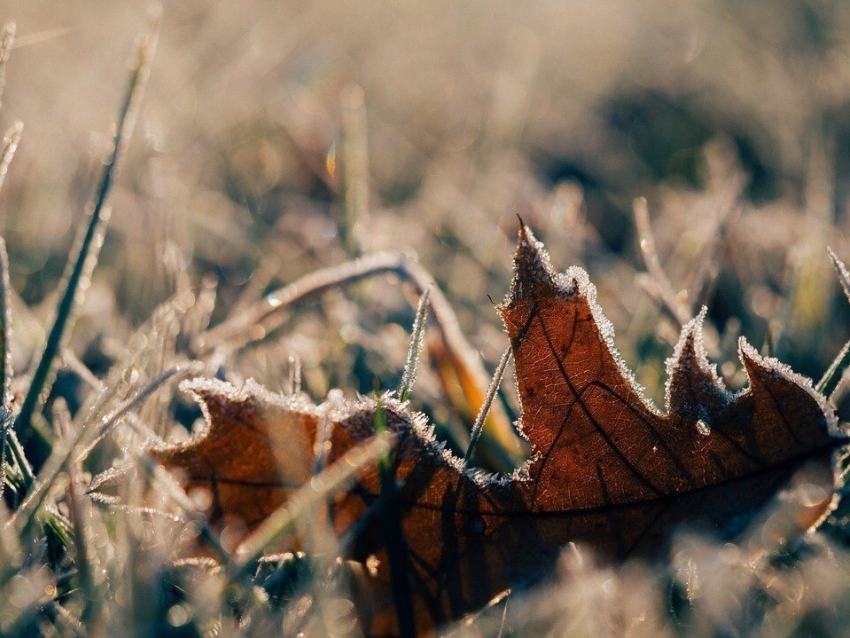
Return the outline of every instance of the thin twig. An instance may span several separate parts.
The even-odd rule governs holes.
[[[17,50],[46,42],[55,38],[63,36],[73,32],[80,27],[73,26],[71,27],[61,27],[43,30],[38,32],[27,34],[17,37],[11,49]]]
[[[506,623],[508,616],[507,617],[509,602],[510,604],[510,592],[509,590],[504,599],[505,601],[501,618],[500,626],[497,638],[502,638],[505,634]]]
[[[646,272],[638,272],[635,276],[635,281],[652,299],[658,307],[662,314],[668,318],[675,326],[681,323],[675,307],[670,305],[657,281],[653,276]],[[678,336],[675,331],[672,331],[673,344]]]
[[[402,276],[406,269],[407,258],[399,253],[380,253],[338,266],[313,272],[298,280],[266,295],[262,300],[202,334],[194,342],[194,353],[199,356],[206,355],[219,348],[236,348],[261,339],[283,325],[288,317],[285,311],[291,306],[321,295],[330,290],[382,274],[394,273]],[[258,326],[264,329],[257,330]]]

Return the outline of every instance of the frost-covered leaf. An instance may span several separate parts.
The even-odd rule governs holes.
[[[739,352],[749,379],[749,388],[735,396],[726,390],[707,361],[701,339],[702,314],[687,324],[668,366],[667,411],[662,414],[646,400],[614,348],[612,327],[596,304],[596,290],[579,267],[556,276],[540,243],[523,227],[515,260],[515,276],[510,294],[500,309],[511,341],[522,408],[521,429],[533,448],[531,460],[510,478],[465,471],[463,463],[435,440],[431,424],[389,394],[380,399],[388,427],[395,435],[394,455],[402,529],[409,558],[416,627],[419,633],[482,606],[501,590],[534,582],[548,573],[560,549],[569,542],[581,543],[612,560],[659,550],[672,527],[683,521],[705,524],[732,535],[807,462],[814,463],[807,500],[796,517],[800,531],[814,526],[829,511],[834,497],[833,448],[846,438],[824,398],[804,379],[773,359],[763,359],[743,340]],[[203,405],[209,428],[187,444],[152,452],[159,461],[186,474],[189,488],[203,487],[212,493],[212,522],[237,517],[252,530],[312,476],[317,456],[331,464],[374,433],[376,400],[345,401],[337,394],[318,407],[301,396],[280,397],[250,382],[240,390],[219,381],[192,381],[185,385]],[[364,562],[359,611],[367,635],[397,635],[398,629],[390,591],[390,572],[379,516],[354,527],[381,495],[378,467],[362,476],[353,487],[333,497],[329,512],[337,533],[356,530],[351,557]]]

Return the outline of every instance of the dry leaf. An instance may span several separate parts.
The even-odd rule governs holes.
[[[409,575],[418,634],[482,606],[503,589],[535,582],[549,571],[561,547],[572,541],[588,545],[600,554],[616,560],[657,550],[673,526],[682,521],[699,521],[727,534],[736,532],[808,460],[818,468],[798,524],[804,529],[815,525],[829,511],[834,498],[831,450],[845,438],[830,407],[809,381],[772,359],[763,359],[742,339],[739,353],[749,379],[749,388],[735,396],[726,390],[705,357],[700,331],[703,314],[686,325],[668,368],[667,413],[662,415],[645,399],[614,348],[612,327],[596,304],[596,291],[581,268],[555,275],[541,244],[523,227],[516,256],[513,287],[501,311],[512,345],[522,409],[521,428],[534,453],[527,465],[509,478],[464,471],[461,461],[435,441],[431,425],[387,394],[381,401],[389,427],[396,435],[395,457],[404,536],[412,568]],[[318,407],[301,397],[275,397],[251,382],[242,391],[216,381],[193,381],[186,385],[202,403],[209,425],[208,431],[186,445],[154,451],[161,463],[186,473],[189,488],[202,487],[213,492],[212,520],[238,516],[251,529],[287,500],[288,493],[310,480],[317,438],[328,441],[327,462],[331,463],[374,432],[375,400],[343,401],[338,394]],[[358,605],[367,635],[397,635],[398,629],[389,588],[389,569],[379,524],[364,526],[354,545],[353,558],[378,557],[377,575]],[[380,496],[377,468],[332,501],[330,512],[338,533],[348,530]],[[383,584],[387,595],[374,595]]]

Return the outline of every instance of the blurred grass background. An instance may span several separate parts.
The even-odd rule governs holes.
[[[264,291],[363,253],[392,248],[414,256],[433,273],[460,316],[462,328],[492,370],[506,342],[487,295],[499,300],[507,290],[518,213],[539,233],[560,269],[578,263],[589,269],[626,359],[656,401],[663,400],[664,365],[679,328],[638,275],[643,270],[631,207],[634,197],[647,196],[659,255],[680,306],[691,313],[708,304],[710,352],[731,386],[743,383],[734,350],[739,333],[817,380],[850,335],[850,314],[825,252],[827,243],[846,261],[850,162],[850,4],[822,1],[560,2],[406,1],[243,2],[166,2],[159,48],[137,133],[114,198],[112,226],[71,346],[96,373],[118,358],[128,336],[184,278],[219,286],[214,322]],[[18,22],[0,122],[25,121],[24,136],[0,199],[0,226],[10,248],[12,283],[33,314],[16,313],[17,369],[27,368],[42,339],[66,256],[92,189],[127,72],[132,41],[148,9],[137,2],[3,0],[0,15]],[[285,386],[290,355],[302,360],[305,388],[318,400],[332,387],[370,392],[376,380],[392,388],[401,374],[413,310],[394,281],[384,278],[303,309],[272,339],[240,353],[231,363],[235,376],[252,376],[276,390]],[[416,398],[439,424],[461,419],[446,403],[434,374],[423,374]],[[713,281],[697,296],[696,281]]]

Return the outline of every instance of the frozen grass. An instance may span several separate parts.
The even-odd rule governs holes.
[[[516,211],[541,233],[561,264],[576,263],[590,271],[606,313],[619,328],[617,346],[651,395],[663,397],[663,367],[682,325],[706,305],[705,344],[727,387],[740,388],[744,375],[732,363],[740,335],[812,376],[846,420],[847,318],[847,241],[846,63],[850,17],[843,7],[804,2],[755,2],[737,10],[709,0],[671,10],[660,3],[542,6],[519,15],[512,4],[424,3],[419,15],[401,2],[349,8],[321,0],[305,8],[263,2],[169,5],[146,108],[138,106],[153,44],[143,43],[111,143],[104,133],[118,99],[119,60],[142,15],[128,5],[79,2],[57,14],[51,3],[28,0],[3,7],[22,24],[16,46],[11,22],[0,37],[0,87],[6,131],[0,151],[0,209],[12,263],[0,244],[0,486],[0,633],[12,636],[120,635],[167,636],[357,635],[347,588],[352,575],[334,559],[346,548],[326,527],[319,506],[361,467],[384,460],[392,440],[380,434],[339,467],[318,467],[317,490],[302,493],[238,548],[206,523],[203,502],[150,462],[143,450],[156,441],[187,436],[200,414],[176,389],[176,379],[197,374],[239,382],[251,376],[270,388],[322,399],[335,386],[349,393],[394,388],[428,414],[452,449],[487,469],[510,469],[523,458],[509,427],[517,405],[497,316],[485,299],[507,291]],[[507,594],[447,633],[480,636],[572,635],[740,636],[842,635],[850,618],[850,515],[843,503],[817,535],[785,544],[782,503],[752,522],[734,546],[684,529],[666,565],[598,566],[581,548],[567,548],[557,577],[542,589]],[[263,557],[268,545],[297,529],[312,531],[303,552]],[[97,173],[101,174],[63,278],[69,240]],[[182,559],[197,536],[203,537],[219,565]],[[121,182],[114,179],[138,114],[141,124]],[[394,530],[391,468],[386,468],[385,526]],[[395,592],[405,627],[404,561]],[[94,475],[113,477],[113,492],[92,488]],[[110,199],[116,210],[112,234],[103,240]],[[828,242],[839,277],[829,272]],[[599,33],[610,39],[600,54]]]

